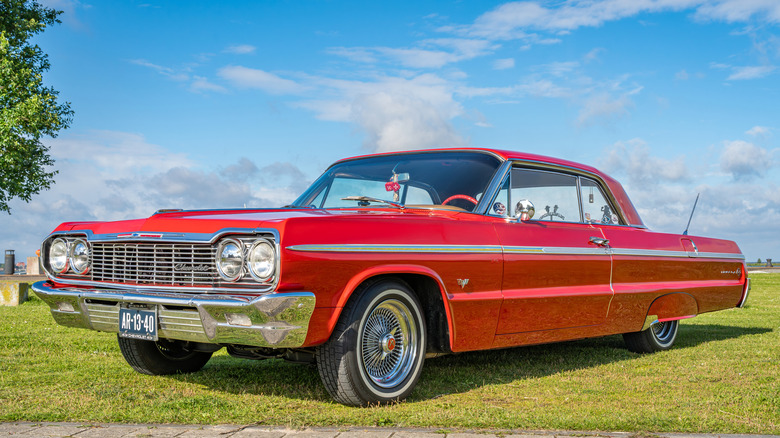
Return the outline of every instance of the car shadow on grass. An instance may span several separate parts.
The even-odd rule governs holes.
[[[483,386],[508,384],[523,379],[535,379],[573,370],[600,366],[615,362],[639,359],[642,355],[627,351],[621,335],[531,346],[453,354],[426,360],[423,373],[409,401],[423,401],[449,394],[467,392]],[[316,366],[290,363],[277,359],[257,361],[233,358],[223,354],[214,357],[202,371],[193,374],[168,376],[173,379],[204,385],[214,390],[235,394],[251,394],[321,402],[332,402],[320,379]],[[706,325],[682,324],[673,350],[692,348],[709,342],[725,340],[771,332],[769,328],[739,327],[712,324]]]

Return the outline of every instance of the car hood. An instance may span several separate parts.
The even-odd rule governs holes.
[[[362,208],[360,209],[333,209],[329,210],[313,209],[212,210],[179,211],[156,214],[148,218],[106,222],[71,222],[62,224],[54,231],[89,231],[95,235],[112,235],[120,233],[175,233],[212,234],[229,228],[238,229],[273,228],[281,230],[287,221],[298,218],[322,218],[349,217],[357,219],[366,219],[379,216],[386,218],[395,216],[402,220],[409,217],[432,216],[443,218],[451,218],[464,213],[448,210],[426,209]]]

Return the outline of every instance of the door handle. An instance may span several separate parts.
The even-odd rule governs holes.
[[[601,247],[608,247],[609,245],[609,240],[601,237],[597,237],[593,236],[594,237],[590,237],[589,242],[593,244],[597,245]]]

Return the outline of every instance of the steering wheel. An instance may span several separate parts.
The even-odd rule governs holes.
[[[476,206],[479,202],[474,198],[470,196],[462,194],[457,194],[451,196],[444,200],[441,204],[444,205],[453,200],[458,199],[462,199],[468,201],[472,203]]]

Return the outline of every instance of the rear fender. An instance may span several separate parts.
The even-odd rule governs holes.
[[[698,314],[698,305],[695,298],[687,293],[679,292],[665,295],[656,298],[650,306],[642,330],[645,330],[653,324],[657,322],[664,322],[692,318]]]

